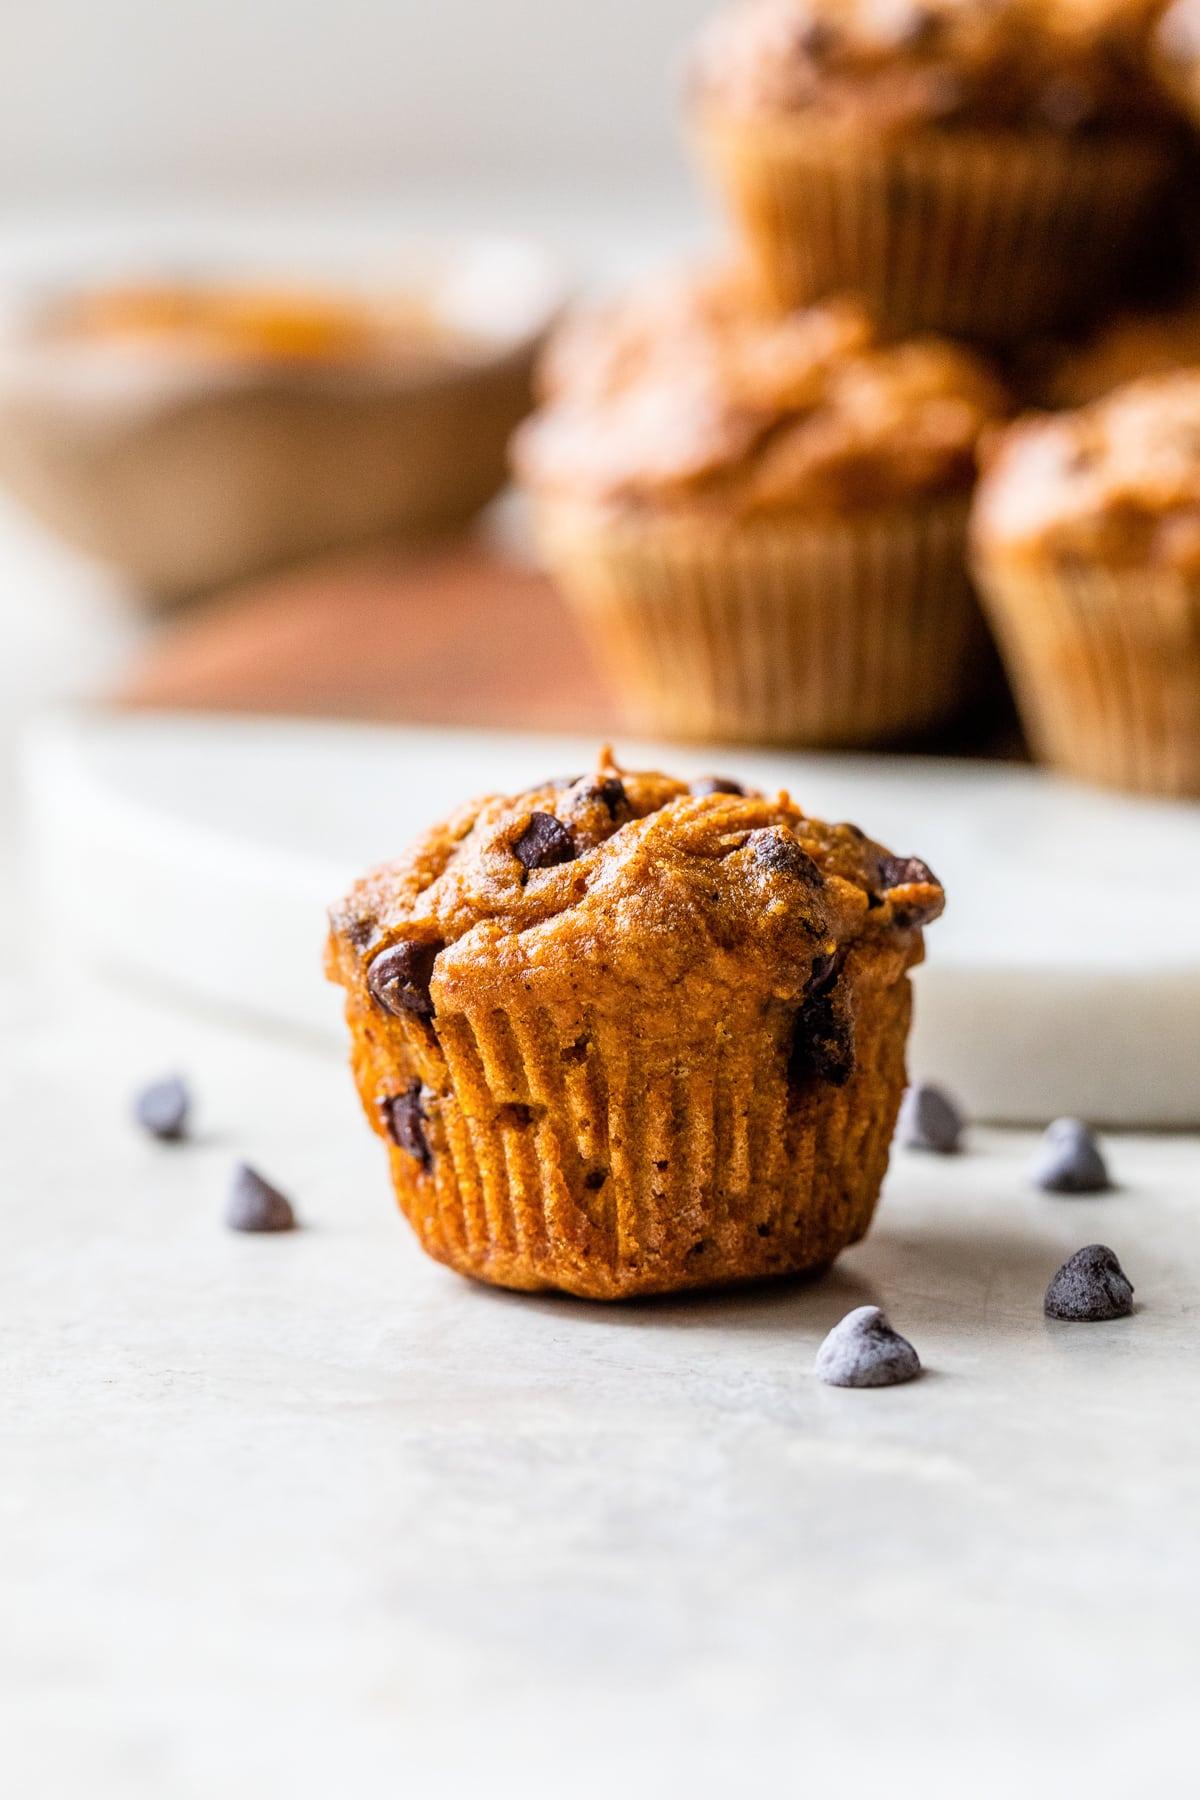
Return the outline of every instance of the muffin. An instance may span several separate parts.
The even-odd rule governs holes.
[[[387,1144],[397,1199],[430,1256],[495,1286],[614,1299],[821,1269],[867,1230],[876,1203],[902,1089],[911,1000],[908,970],[922,958],[922,926],[942,911],[943,889],[921,860],[891,855],[852,826],[810,820],[785,792],[769,797],[715,776],[688,784],[659,773],[624,773],[604,751],[593,774],[469,804],[356,886],[332,915],[327,972],[346,988],[354,1074],[368,1119]]]
[[[979,433],[1004,410],[1004,395],[972,354],[939,341],[881,345],[859,305],[840,301],[778,317],[754,309],[731,278],[684,277],[651,287],[569,328],[550,353],[543,376],[543,406],[515,439],[514,464],[532,495],[541,550],[622,698],[630,728],[680,737],[861,746],[911,737],[943,722],[970,696],[974,672],[986,665],[989,646],[965,572],[964,533]]]
[[[689,111],[698,148],[724,195],[767,291],[781,305],[803,304],[840,290],[861,292],[878,318],[897,330],[933,329],[1002,343],[1098,313],[1175,167],[1179,136],[1174,104],[1153,74],[1151,39],[1160,0],[763,0],[746,0],[710,25],[690,65]]]
[[[1076,412],[1020,420],[1001,436],[979,492],[973,522],[974,559],[981,586],[1034,748],[1056,767],[1098,782],[1159,795],[1200,796],[1200,371],[1184,371],[1130,384]]]
[[[1048,384],[1045,397],[1052,406],[1072,408],[1088,404],[1133,381],[1187,367],[1200,367],[1200,300],[1195,299],[1170,311],[1125,314],[1114,319],[1093,337],[1061,359]]]

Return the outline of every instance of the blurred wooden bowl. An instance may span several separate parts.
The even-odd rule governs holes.
[[[565,295],[561,274],[546,252],[516,240],[484,238],[437,246],[410,246],[368,274],[322,275],[320,288],[277,270],[207,270],[190,284],[140,271],[119,285],[80,281],[14,300],[0,326],[0,478],[44,523],[73,545],[114,566],[155,600],[201,591],[340,546],[377,539],[416,536],[466,520],[505,483],[507,438],[530,405],[531,367]],[[227,315],[217,333],[171,328],[169,296],[224,295]],[[354,338],[355,317],[375,328]],[[379,328],[396,307],[394,330]],[[416,318],[433,327],[412,333]]]

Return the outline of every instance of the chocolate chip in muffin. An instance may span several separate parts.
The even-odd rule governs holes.
[[[527,871],[540,870],[572,861],[576,855],[576,848],[570,832],[553,814],[536,811],[531,814],[527,828],[513,846],[514,853]]]
[[[851,1388],[883,1387],[909,1381],[920,1375],[922,1366],[916,1349],[893,1328],[885,1313],[877,1306],[868,1305],[851,1310],[828,1334],[818,1350],[814,1370],[819,1379],[830,1385]]]
[[[903,1147],[941,1154],[953,1154],[961,1150],[965,1121],[963,1112],[952,1096],[944,1089],[929,1083],[918,1083],[907,1090],[902,1101],[897,1130],[898,1140]]]
[[[824,878],[816,862],[783,827],[768,827],[752,831],[746,840],[759,866],[773,873],[795,877],[812,888],[824,887]]]
[[[1100,1322],[1128,1316],[1133,1312],[1133,1287],[1112,1250],[1105,1245],[1091,1244],[1080,1249],[1061,1266],[1052,1279],[1046,1291],[1044,1309],[1048,1317],[1069,1322]]]
[[[425,1108],[426,1089],[421,1081],[417,1078],[401,1094],[387,1097],[382,1103],[386,1126],[392,1141],[415,1159],[427,1173],[432,1167],[433,1156],[426,1131],[427,1115]]]
[[[150,1135],[164,1142],[178,1142],[186,1136],[192,1096],[181,1077],[172,1076],[150,1083],[135,1096],[134,1113],[137,1124]]]
[[[231,1229],[247,1233],[278,1232],[293,1229],[297,1223],[292,1205],[286,1197],[249,1165],[240,1164],[235,1168],[229,1191],[224,1220]]]
[[[386,1011],[399,1018],[406,1012],[425,1018],[432,1018],[434,1010],[430,987],[436,957],[444,947],[443,943],[403,940],[380,952],[370,964],[367,976],[368,989],[374,999]]]
[[[1095,1134],[1082,1120],[1061,1117],[1047,1128],[1031,1170],[1032,1183],[1044,1192],[1075,1194],[1099,1193],[1109,1190],[1112,1184],[1104,1156]]]
[[[836,988],[836,972],[833,983],[806,997],[796,1013],[789,1055],[788,1070],[789,1083],[794,1089],[815,1078],[835,1086],[843,1086],[854,1070],[854,1039],[852,1019],[842,1004]]]
[[[919,884],[929,884],[940,886],[937,878],[921,858],[886,855],[880,861],[880,885],[886,889]]]
[[[581,798],[602,804],[608,812],[610,819],[615,820],[623,813],[627,814],[629,809],[628,797],[623,783],[616,777],[605,777],[591,782],[582,790]]]
[[[715,794],[724,794],[742,796],[746,793],[743,785],[730,778],[714,775],[706,775],[695,778],[690,784],[689,793],[695,797],[705,797]]]

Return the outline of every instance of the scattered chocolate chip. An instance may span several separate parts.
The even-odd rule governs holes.
[[[892,1327],[887,1317],[879,1307],[868,1305],[851,1310],[826,1336],[817,1353],[814,1369],[819,1379],[830,1385],[851,1388],[881,1387],[906,1382],[920,1375],[921,1363],[915,1348]]]
[[[386,1125],[393,1142],[405,1150],[428,1172],[432,1165],[432,1154],[425,1128],[427,1117],[424,1106],[425,1090],[420,1080],[414,1080],[403,1093],[386,1098],[382,1103]]]
[[[1112,1184],[1104,1157],[1096,1136],[1085,1122],[1071,1118],[1060,1118],[1047,1128],[1031,1169],[1031,1178],[1034,1185],[1046,1192],[1074,1194],[1098,1193],[1109,1190]]]
[[[539,870],[574,860],[577,853],[570,832],[553,814],[536,811],[531,814],[525,831],[513,846],[514,853],[527,871]]]
[[[605,1168],[589,1170],[584,1179],[584,1186],[586,1190],[594,1192],[602,1188],[608,1179],[609,1171]]]
[[[1052,1279],[1046,1291],[1044,1309],[1047,1317],[1072,1322],[1095,1322],[1130,1316],[1133,1310],[1133,1288],[1112,1249],[1100,1244],[1091,1244],[1080,1249],[1061,1266]]]
[[[746,840],[758,865],[771,872],[798,878],[810,887],[819,888],[824,886],[824,877],[815,861],[786,830],[780,827],[770,827],[752,831]]]
[[[430,987],[436,957],[445,946],[440,942],[421,942],[408,940],[397,943],[379,953],[370,964],[367,976],[368,989],[379,1005],[396,1017],[408,1012],[428,1019],[435,1014]]]
[[[293,1209],[287,1198],[247,1164],[238,1164],[234,1172],[226,1205],[225,1222],[231,1229],[244,1232],[277,1232],[293,1229],[297,1223]]]
[[[501,1105],[497,1111],[497,1123],[501,1125],[507,1124],[520,1129],[526,1129],[532,1124],[535,1116],[533,1107],[524,1102],[509,1102]]]
[[[377,929],[377,921],[371,916],[354,916],[346,919],[343,928],[345,936],[354,949],[362,950],[369,944]]]
[[[162,1141],[171,1142],[180,1141],[186,1136],[192,1098],[182,1078],[171,1076],[149,1084],[136,1095],[134,1103],[134,1114],[137,1124],[150,1135]]]
[[[964,1113],[946,1090],[929,1083],[919,1083],[908,1088],[901,1104],[897,1132],[898,1140],[902,1147],[952,1155],[961,1149],[965,1122]]]
[[[699,776],[690,783],[689,793],[695,797],[705,797],[715,794],[724,794],[742,796],[746,793],[741,783],[729,778],[713,775]]]

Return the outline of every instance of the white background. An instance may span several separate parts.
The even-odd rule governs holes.
[[[6,209],[172,199],[287,196],[308,199],[436,185],[588,187],[608,191],[687,188],[679,131],[678,53],[714,0],[79,0],[8,0],[0,72],[0,202]]]

